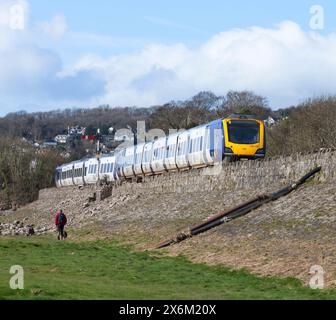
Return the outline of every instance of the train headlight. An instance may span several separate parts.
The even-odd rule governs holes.
[[[265,154],[265,150],[263,149],[258,149],[256,153],[256,154],[260,155]]]

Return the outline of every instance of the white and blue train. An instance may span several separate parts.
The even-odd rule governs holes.
[[[226,158],[244,158],[253,159],[265,157],[266,141],[265,126],[263,121],[254,118],[242,116],[232,116],[228,118],[216,120],[208,124],[177,133],[148,142],[142,143],[122,149],[113,155],[105,155],[100,158],[96,157],[84,159],[60,166],[56,170],[55,179],[57,187],[72,186],[80,186],[90,184],[94,184],[103,179],[110,182],[122,180],[141,180],[144,176],[157,175],[172,171],[184,171],[193,168],[212,166]]]

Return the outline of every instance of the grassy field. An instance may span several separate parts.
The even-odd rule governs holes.
[[[7,299],[336,299],[336,291],[318,291],[303,287],[298,280],[292,279],[263,278],[252,275],[245,271],[234,271],[221,267],[212,267],[201,264],[194,264],[182,257],[172,258],[154,254],[134,252],[130,249],[111,241],[58,242],[49,237],[36,237],[34,238],[12,238],[0,239],[0,299]],[[24,269],[25,290],[13,290],[9,288],[10,275],[9,270],[12,265],[21,265]]]

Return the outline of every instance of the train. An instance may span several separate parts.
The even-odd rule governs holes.
[[[120,149],[113,154],[86,158],[56,167],[55,182],[57,187],[80,186],[94,184],[101,180],[112,182],[125,180],[140,181],[147,176],[160,175],[167,172],[187,170],[212,166],[223,161],[228,162],[240,159],[248,159],[252,160],[265,158],[266,152],[266,129],[264,121],[253,116],[239,115],[232,115],[191,129],[174,133],[164,137],[158,137],[152,140]]]

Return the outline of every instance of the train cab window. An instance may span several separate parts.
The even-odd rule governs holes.
[[[255,144],[259,142],[260,138],[260,126],[257,122],[251,121],[232,121],[228,123],[228,125],[229,141],[233,143],[242,144]]]

